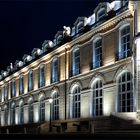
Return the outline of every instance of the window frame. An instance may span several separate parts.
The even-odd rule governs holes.
[[[45,85],[45,80],[46,82],[45,76],[46,78],[45,69],[45,64],[41,64],[43,65],[40,65],[39,70],[39,81],[38,79],[39,84],[39,88],[46,86]]]
[[[33,123],[34,121],[34,111],[33,100],[30,100],[28,104],[28,119],[29,123]]]
[[[52,98],[53,99],[52,106],[52,120],[59,120],[59,101],[60,103],[59,99],[59,95],[57,91],[55,91],[54,93],[53,91]]]
[[[106,9],[107,8],[104,7],[100,8],[97,12],[97,21],[100,21],[101,20],[106,16]],[[103,10],[105,13],[103,14],[101,14],[103,15],[99,17],[99,15]]]
[[[8,124],[8,108],[6,106],[4,109],[4,125],[7,126]]]
[[[93,99],[92,107],[93,105],[93,110],[92,113],[93,111],[92,115],[95,116],[102,116],[103,114],[103,83],[101,79],[97,79],[93,85],[93,90],[92,95],[93,93],[92,101]]]
[[[80,118],[81,116],[81,90],[79,85],[76,85],[73,87],[72,93],[73,97],[72,95],[73,98],[72,99],[72,118]]]
[[[72,55],[73,53],[72,64],[72,76],[75,76],[80,74],[80,64],[81,66],[80,57],[80,50],[81,49],[77,48],[73,50]],[[77,56],[74,55],[77,53],[77,50],[79,55]],[[77,62],[74,62],[79,60],[75,60],[78,59],[80,60],[78,61],[80,62],[75,63]],[[77,66],[76,67],[76,65],[77,65]]]
[[[20,125],[24,124],[24,103],[22,103],[24,102],[20,103],[19,108],[19,123]]]
[[[83,30],[84,24],[81,20],[76,26],[76,33],[78,33]]]
[[[130,23],[126,23],[120,27],[119,30],[119,40],[118,55],[118,60],[124,59],[129,57],[131,52],[131,46],[130,48],[131,42],[131,32]],[[126,28],[129,27],[129,34],[128,32],[124,35],[123,36],[121,34],[123,29],[124,30]],[[122,43],[122,37],[126,40],[128,39],[127,36],[128,38],[129,36],[129,41],[125,41],[123,44]],[[123,47],[122,46],[123,45],[125,45],[126,48],[123,52]]]
[[[33,76],[34,78],[33,71],[33,70],[30,70],[28,74],[28,92],[32,91],[34,89]]]
[[[11,98],[15,97],[16,95],[16,81],[14,80],[12,80],[10,84],[11,94]]]
[[[41,97],[39,101],[39,120],[40,122],[44,122],[45,120],[45,98],[43,97]]]
[[[10,123],[11,125],[15,125],[15,111],[16,113],[15,108],[16,107],[15,104],[12,104],[10,110]]]
[[[131,73],[127,71],[122,73],[121,73],[118,78],[117,81],[118,96],[118,100],[117,102],[118,106],[116,107],[118,107],[117,111],[120,112],[134,112],[134,99],[133,95],[134,97],[133,86],[133,77]],[[129,107],[128,104],[128,98],[130,101],[130,105]],[[130,80],[126,79],[128,78],[128,73],[130,77]],[[126,89],[129,87],[130,89],[131,90]],[[123,81],[124,79],[122,78],[125,78],[125,81]],[[123,103],[125,104],[123,107]],[[131,96],[130,97],[130,98],[127,97]],[[129,109],[130,106],[130,110]],[[129,83],[129,86],[128,85]]]
[[[103,45],[102,41],[102,37],[97,37],[97,38],[93,40],[93,45],[92,58],[92,69],[95,69],[101,67],[103,63],[103,52],[102,54],[103,50],[103,46],[102,43]],[[96,46],[99,41],[101,42],[101,45],[100,46]],[[97,60],[97,56],[100,57],[100,60],[97,61],[96,58]],[[100,50],[102,51],[97,54],[95,53],[99,51],[96,50]],[[97,63],[98,61],[98,65]]]
[[[59,80],[59,62],[58,58],[54,58],[52,62],[52,66],[51,70],[52,68],[51,73],[51,81],[52,83],[60,81]],[[55,65],[56,64],[58,65]]]
[[[20,76],[19,81],[19,95],[20,95],[24,94],[24,77],[22,76]]]
[[[9,88],[9,84],[5,84],[4,89],[4,101],[7,101],[8,99]]]

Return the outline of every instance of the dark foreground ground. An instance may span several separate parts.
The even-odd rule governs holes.
[[[0,136],[0,140],[7,139],[12,140],[10,139],[17,140],[22,140],[20,139],[28,140],[32,140],[30,139],[37,140],[60,140],[58,139],[63,140],[69,140],[67,139],[74,140],[94,140],[98,139],[103,140],[101,139],[106,139],[115,140],[113,139],[120,140],[131,139],[133,140],[138,139],[140,140],[140,134],[132,134],[127,133],[123,134],[93,134],[95,135],[87,134],[71,134],[67,135],[69,134],[64,135],[66,134],[60,135],[24,135],[20,134],[16,135],[12,134],[6,135],[1,134]]]

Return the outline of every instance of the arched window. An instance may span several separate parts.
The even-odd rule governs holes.
[[[119,78],[118,83],[118,111],[121,112],[133,112],[133,90],[132,75],[128,72],[123,73]]]
[[[55,58],[52,62],[52,74],[51,79],[52,77],[52,83],[55,82],[59,81],[58,80],[58,58]]]
[[[6,106],[4,109],[4,125],[7,125],[8,123],[8,108]]]
[[[80,87],[77,85],[73,90],[72,95],[73,93],[73,118],[79,118],[80,117],[80,113],[81,107],[80,108],[81,104],[81,98],[80,91]]]
[[[11,83],[11,98],[16,96],[16,84],[14,79]]]
[[[41,87],[45,86],[45,65],[44,64],[40,66],[39,71],[39,87]]]
[[[28,111],[29,123],[33,123],[33,109],[34,111],[33,106],[33,100],[30,100],[29,103]]]
[[[19,93],[20,95],[24,93],[24,79],[22,75],[19,80]]]
[[[75,49],[73,52],[73,70],[72,74],[73,76],[76,75],[80,74],[80,50],[79,49]]]
[[[100,38],[96,39],[93,43],[93,61],[92,68],[97,68],[102,66],[102,40],[103,39]]]
[[[130,55],[130,25],[126,25],[122,27],[121,27],[119,32],[120,36],[119,41],[119,55],[118,53],[119,59],[123,59],[129,57]]]
[[[93,115],[96,116],[103,115],[103,94],[102,85],[102,81],[101,80],[97,80],[94,85],[93,88]]]
[[[97,21],[99,21],[104,18],[102,17],[105,17],[106,13],[105,8],[101,8],[97,13]]]
[[[8,100],[8,91],[9,93],[8,87],[8,83],[6,86],[5,84],[4,91],[4,101]]]
[[[33,89],[33,71],[31,70],[28,75],[28,91],[32,91]]]
[[[40,111],[39,109],[39,116],[40,122],[46,121],[45,120],[45,100],[43,96],[41,99],[40,97],[39,107]]]
[[[52,98],[53,98],[52,107],[52,119],[54,120],[58,120],[59,118],[59,97],[58,92],[54,92]]]
[[[15,104],[12,104],[11,107],[10,113],[11,125],[14,125],[15,123]]]
[[[19,124],[23,124],[24,122],[24,106],[23,102],[22,102],[19,107]]]

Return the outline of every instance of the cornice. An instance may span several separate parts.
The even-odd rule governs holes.
[[[81,46],[79,42],[83,42],[86,40],[86,43],[89,42],[94,34],[106,29],[114,25],[120,21],[131,16],[133,16],[133,11],[128,9],[129,10],[127,10],[120,14],[114,17],[109,20],[108,20],[103,23],[80,36],[70,42],[67,43],[63,45],[51,52],[43,56],[37,60],[36,60],[30,64],[26,66],[20,70],[9,76],[4,79],[5,80],[0,81],[0,86],[2,86],[5,82],[9,81],[14,78],[18,78],[19,76],[20,75],[24,73],[25,75],[29,70],[29,69],[33,68],[33,69],[38,67],[38,65],[44,61],[47,61],[44,63],[48,63],[48,61],[50,61],[52,57],[61,52],[62,50],[63,52],[66,48],[68,50],[72,48],[74,44],[79,44],[79,46]],[[83,46],[84,43],[82,43]]]
[[[77,43],[82,41],[83,43],[83,40],[89,40],[94,34],[102,31],[116,24],[122,20],[131,16],[133,16],[133,11],[132,11],[128,9],[129,10],[127,10],[120,14],[108,20],[96,27],[92,29],[86,33],[78,37],[70,42],[69,43],[70,46],[72,46],[76,44],[77,44]]]

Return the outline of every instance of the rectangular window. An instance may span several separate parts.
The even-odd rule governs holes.
[[[120,35],[120,42],[119,55],[119,59],[123,59],[129,57],[131,52],[130,51],[130,26],[128,26],[124,27],[122,30],[121,28]]]
[[[58,80],[58,59],[57,59],[53,61],[52,64],[52,82],[57,82]]]
[[[4,101],[8,100],[8,85],[9,84],[5,85],[4,90]]]
[[[21,106],[20,107],[20,124],[23,124],[24,122],[24,109],[23,105]]]
[[[74,50],[73,57],[73,76],[76,75],[80,74],[80,53],[79,49],[75,51]]]
[[[19,82],[19,94],[23,94],[24,92],[24,81],[23,77],[20,77]]]
[[[43,64],[41,67],[40,65],[39,72],[39,87],[41,87],[45,86],[45,66]]]
[[[28,77],[28,91],[32,91],[33,89],[33,71],[30,71]]]
[[[96,68],[103,66],[102,65],[102,40],[100,39],[98,40],[94,43],[93,56],[93,66],[91,67]]]
[[[11,98],[16,96],[16,85],[15,81],[12,81],[11,84]]]

